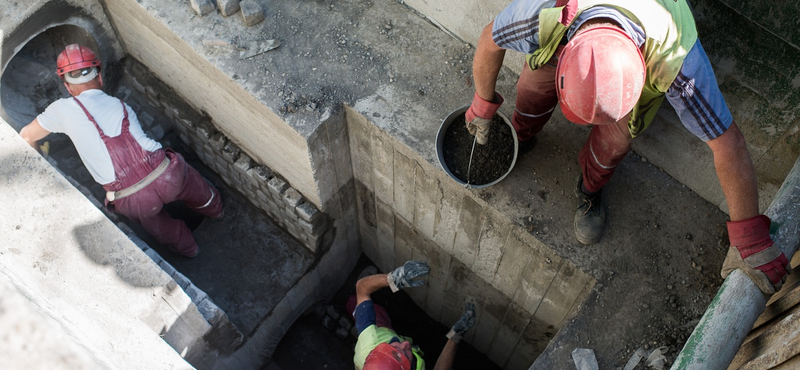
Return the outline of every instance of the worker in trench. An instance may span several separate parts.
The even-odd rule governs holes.
[[[773,243],[769,234],[770,218],[759,214],[757,181],[754,167],[741,132],[735,123],[717,84],[710,62],[700,43],[690,6],[683,0],[515,0],[484,28],[480,36],[473,62],[473,72],[476,90],[470,107],[466,113],[467,128],[476,138],[478,145],[486,142],[493,116],[503,102],[502,96],[495,91],[497,78],[507,49],[527,54],[517,85],[516,107],[512,120],[519,142],[520,155],[531,150],[538,134],[551,117],[557,104],[568,121],[592,127],[588,139],[579,153],[580,174],[575,183],[577,202],[574,218],[575,235],[580,244],[590,245],[600,241],[605,225],[605,211],[602,204],[602,189],[631,148],[631,141],[649,127],[664,98],[671,103],[686,128],[710,147],[719,180],[728,204],[730,220],[727,224],[731,246],[723,265],[722,276],[726,277],[734,268],[742,269],[766,295],[780,288],[787,274],[788,259]]]
[[[146,136],[133,110],[121,100],[102,92],[101,62],[93,51],[83,45],[71,44],[57,57],[57,71],[71,97],[60,99],[52,103],[36,118],[20,131],[20,135],[35,149],[40,150],[38,142],[52,132],[65,133],[72,141],[82,161],[94,179],[107,191],[106,206],[140,224],[162,244],[179,254],[191,258],[197,256],[199,249],[190,230],[182,220],[173,219],[163,208],[165,204],[179,200],[195,211],[205,216],[218,219],[224,215],[220,192],[208,182],[178,154]]]
[[[413,260],[405,263],[388,274],[375,274],[360,278],[356,284],[355,309],[351,312],[352,306],[348,307],[355,321],[358,337],[355,349],[354,363],[357,370],[422,370],[426,369],[422,350],[413,344],[412,340],[395,332],[385,309],[372,301],[371,294],[388,286],[393,293],[406,288],[422,286],[425,281],[416,279],[429,273],[430,269],[426,262]],[[475,305],[469,302],[465,306],[463,314],[446,335],[448,339],[433,369],[438,370],[451,370],[461,337],[475,324]]]

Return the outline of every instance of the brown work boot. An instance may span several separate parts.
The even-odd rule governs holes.
[[[590,195],[585,194],[581,189],[582,179],[582,175],[579,175],[575,192],[578,201],[574,219],[574,225],[576,237],[581,244],[590,245],[599,241],[602,235],[604,229],[605,215],[602,205],[602,189]]]

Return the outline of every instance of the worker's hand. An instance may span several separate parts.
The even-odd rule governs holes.
[[[454,342],[459,343],[462,337],[470,328],[474,326],[475,322],[475,305],[471,302],[465,303],[464,312],[459,320],[458,320],[447,334],[447,338],[454,341]]]
[[[406,261],[404,265],[397,268],[387,276],[387,280],[392,292],[396,292],[399,290],[409,287],[417,287],[425,284],[425,280],[412,280],[421,276],[428,275],[430,271],[430,268],[425,261],[411,260],[413,261]]]
[[[767,216],[759,215],[745,220],[727,223],[731,246],[728,251],[721,273],[724,279],[735,269],[741,269],[759,288],[765,294],[771,295],[780,289],[789,271],[787,258],[774,244],[769,234],[770,220]]]
[[[485,145],[488,141],[489,131],[493,118],[495,114],[504,100],[502,96],[495,92],[494,98],[492,102],[483,99],[476,92],[473,98],[473,102],[465,114],[466,127],[470,134],[476,137],[476,142],[481,145]]]

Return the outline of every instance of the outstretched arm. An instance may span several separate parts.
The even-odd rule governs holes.
[[[731,221],[740,221],[759,215],[758,202],[758,190],[755,169],[745,143],[744,137],[734,121],[727,131],[720,136],[707,142],[713,153],[715,166],[718,178],[728,204]]]
[[[21,129],[20,136],[27,141],[29,145],[38,151],[40,150],[37,142],[45,137],[50,134],[50,131],[46,130],[39,124],[38,119],[34,119],[31,123]]]
[[[475,84],[476,92],[481,98],[487,101],[494,101],[495,95],[496,81],[504,59],[505,50],[496,45],[492,37],[493,20],[483,30],[480,36],[473,61],[473,76]]]
[[[367,300],[371,300],[371,294],[378,290],[389,286],[387,280],[388,274],[377,274],[373,275],[367,276],[357,281],[356,286],[356,301],[358,305]]]

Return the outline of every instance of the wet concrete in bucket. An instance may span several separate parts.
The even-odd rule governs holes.
[[[504,122],[500,116],[495,115],[491,124],[488,142],[484,145],[475,143],[475,137],[469,133],[465,126],[464,113],[455,118],[447,128],[442,144],[443,157],[447,166],[451,173],[465,184],[476,185],[482,185],[489,184],[501,178],[510,171],[514,157],[514,138],[511,132],[511,128]]]

